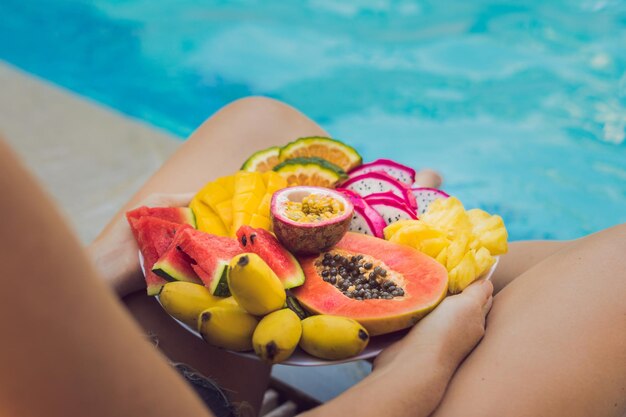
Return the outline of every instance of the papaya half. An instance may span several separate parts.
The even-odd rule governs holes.
[[[336,246],[316,256],[299,257],[306,278],[303,285],[293,290],[293,294],[304,308],[314,314],[325,314],[352,318],[365,327],[371,336],[386,334],[413,326],[420,319],[436,307],[441,300],[446,296],[448,287],[448,274],[446,269],[435,260],[411,247],[397,244],[367,235],[348,232]]]

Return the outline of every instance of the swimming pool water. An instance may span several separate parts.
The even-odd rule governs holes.
[[[503,215],[512,239],[543,238],[574,238],[626,220],[626,4],[622,1],[603,0],[498,2],[485,0],[466,2],[368,0],[364,1],[302,0],[297,1],[85,0],[3,0],[0,5],[0,59],[183,137],[223,104],[253,93],[282,99],[305,112],[331,133],[359,148],[367,161],[383,155],[417,167],[429,166],[440,170],[446,178],[445,189],[461,198],[469,207],[479,206]]]

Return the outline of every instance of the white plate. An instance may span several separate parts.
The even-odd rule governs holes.
[[[281,363],[281,365],[303,366],[317,366],[332,365],[366,359],[374,358],[384,349],[402,338],[408,330],[404,330],[398,332],[372,337],[368,345],[361,354],[346,359],[331,361],[317,358],[310,355],[298,348],[287,360]],[[495,257],[496,261],[489,271],[479,279],[490,280],[499,262],[499,257]],[[198,338],[202,338],[198,331],[177,319],[172,317],[175,320],[183,327]],[[253,352],[232,352],[232,353],[249,358],[259,359]],[[145,274],[143,267],[143,256],[139,252],[139,260],[142,271]],[[158,295],[156,299],[160,302]]]

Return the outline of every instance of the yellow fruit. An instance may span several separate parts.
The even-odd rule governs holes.
[[[476,269],[477,269],[476,262],[473,251],[469,251],[464,254],[462,259],[455,267],[451,269],[448,275],[449,281],[449,292],[453,294],[459,293],[475,280],[477,278]]]
[[[239,171],[235,174],[234,185],[234,195],[250,193],[255,194],[260,199],[265,194],[266,188],[263,178],[263,174],[256,172]]]
[[[482,276],[484,273],[492,267],[496,260],[490,253],[486,248],[482,247],[477,250],[475,254],[476,266],[476,273],[478,277]]]
[[[198,230],[221,236],[228,236],[228,231],[219,216],[207,205],[198,198],[194,197],[189,206],[192,210],[195,216]]]
[[[280,280],[268,265],[257,255],[253,253],[245,253],[236,256],[231,260],[228,275],[228,285],[233,296],[239,305],[251,314],[258,315],[264,315],[283,307],[286,299],[286,293]]]
[[[390,240],[391,237],[400,230],[410,225],[416,224],[419,221],[415,220],[400,220],[398,221],[393,223],[387,226],[384,230],[384,235],[385,239]]]
[[[448,247],[451,241],[445,237],[435,237],[433,238],[427,239],[420,241],[419,247],[417,249],[422,252],[433,258],[436,258],[440,254],[443,249]]]
[[[302,336],[299,344],[301,348],[311,355],[322,359],[337,360],[345,359],[357,355],[363,351],[369,342],[369,335],[365,329],[356,321],[349,318],[326,315],[316,315],[307,318],[302,321]]]
[[[250,220],[249,225],[252,227],[257,228],[261,228],[267,230],[269,230],[271,226],[271,221],[269,218],[259,214],[253,214]]]
[[[302,333],[302,326],[299,317],[291,310],[287,308],[270,313],[260,321],[255,330],[252,339],[253,343],[253,347],[257,355],[269,363],[279,363],[289,358],[299,343]]]
[[[419,220],[414,220],[412,224],[409,224],[395,232],[388,240],[392,242],[398,243],[414,247],[419,249],[422,240],[445,237],[445,233],[440,229],[436,227]]]
[[[272,171],[267,172],[263,173],[263,180],[266,187],[267,193],[272,193],[281,189],[287,187],[287,182],[282,176],[277,173]]]
[[[257,319],[239,307],[221,306],[216,306],[205,310],[199,315],[198,324],[198,329],[204,340],[217,347],[236,351],[246,351],[252,349],[252,336],[258,323]]]
[[[385,228],[385,238],[390,241],[410,246],[432,257],[445,266],[449,273],[450,292],[455,293],[462,291],[465,287],[489,270],[495,262],[494,255],[506,253],[508,235],[501,216],[493,215],[479,209],[465,210],[461,202],[455,197],[434,200],[419,220],[411,220],[399,221]]]
[[[444,199],[438,199],[433,201],[426,212],[421,218],[422,221],[447,230],[452,237],[459,233],[463,233],[472,229],[472,225],[461,202],[455,197],[451,197]]]
[[[162,290],[159,296],[159,300],[163,307],[170,315],[195,329],[197,328],[197,318],[201,312],[222,302],[223,298],[213,296],[207,288],[198,284],[186,282],[171,282],[164,285]]]
[[[447,257],[446,263],[444,266],[450,271],[459,264],[468,250],[468,246],[470,241],[470,237],[469,233],[462,233],[455,238],[448,246]]]
[[[220,298],[215,305],[215,306],[228,307],[237,307],[241,308],[237,302],[234,298],[235,297],[230,296],[230,297]]]
[[[485,218],[477,219],[472,228],[473,232],[482,245],[489,250],[492,255],[498,255],[506,253],[508,249],[507,238],[508,240],[508,234],[501,217],[497,215],[491,215]]]

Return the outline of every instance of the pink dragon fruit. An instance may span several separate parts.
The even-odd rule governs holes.
[[[442,198],[447,198],[450,196],[448,194],[440,190],[435,188],[424,187],[412,188],[412,193],[415,197],[417,202],[417,214],[420,216],[426,212],[431,202],[437,199]]]
[[[341,189],[339,188],[335,190],[342,192],[350,200],[354,207],[354,211],[350,225],[349,231],[371,235],[380,238],[384,238],[384,234],[383,232],[386,225],[385,221],[379,213],[369,206],[369,204],[359,195],[353,191],[346,189]]]
[[[377,159],[376,161],[361,165],[349,172],[349,178],[373,172],[382,172],[390,176],[399,182],[411,187],[414,183],[416,174],[415,170],[409,167],[388,159]]]
[[[394,195],[390,193],[378,193],[380,194],[375,194],[365,197],[365,201],[382,216],[387,226],[399,220],[410,219],[416,219],[417,217],[415,211],[408,206],[405,202]]]
[[[348,189],[357,193],[363,197],[377,193],[391,192],[405,201],[409,207],[415,210],[417,206],[415,197],[408,186],[396,180],[387,174],[380,172],[371,172],[353,177],[345,181],[340,187]]]

